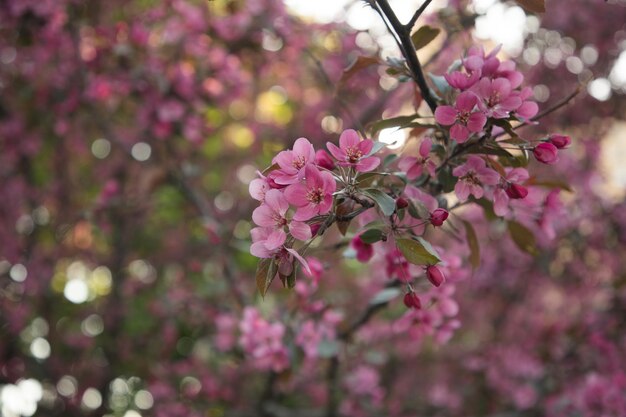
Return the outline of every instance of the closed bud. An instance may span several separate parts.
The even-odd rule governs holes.
[[[506,186],[505,191],[508,197],[512,199],[521,199],[525,198],[528,194],[528,189],[522,185],[509,183],[507,187]]]
[[[430,221],[433,226],[442,226],[444,222],[445,222],[449,215],[448,211],[442,208],[438,208],[432,212],[430,216]]]
[[[403,209],[409,206],[409,201],[402,197],[398,197],[396,200],[396,207],[399,209]]]
[[[571,139],[570,137],[566,135],[553,134],[549,136],[548,142],[553,144],[556,148],[561,149],[568,147],[571,143]]]
[[[403,301],[406,307],[408,308],[421,309],[421,302],[419,298],[416,293],[412,291],[406,294],[405,295]]]
[[[547,142],[543,142],[536,146],[533,151],[533,154],[538,161],[547,164],[555,164],[558,160],[558,150],[556,146],[551,143]]]
[[[311,233],[312,236],[316,236],[321,227],[322,223],[318,223],[310,225]]]
[[[426,274],[428,279],[435,287],[439,287],[445,280],[445,277],[443,273],[437,266],[431,265],[426,268]]]
[[[322,168],[329,169],[327,170],[332,170],[336,167],[334,162],[328,153],[325,150],[321,150],[321,149],[316,152],[315,157],[315,164]]]

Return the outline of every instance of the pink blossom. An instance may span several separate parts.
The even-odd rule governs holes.
[[[284,345],[282,340],[285,334],[285,326],[281,323],[270,323],[261,317],[257,310],[252,307],[246,307],[244,311],[243,317],[239,325],[241,335],[239,342],[244,351],[256,368],[263,370],[272,370],[275,372],[279,372],[285,369],[289,366],[289,361],[286,347]]]
[[[307,165],[305,169],[305,182],[290,185],[284,192],[288,202],[296,206],[297,210],[293,218],[294,220],[303,221],[308,220],[317,215],[322,215],[328,213],[331,208],[333,200],[332,194],[336,191],[336,183],[331,173],[325,171],[321,172],[313,165]]]
[[[279,184],[287,185],[296,183],[304,178],[304,168],[310,164],[314,163],[315,159],[315,151],[313,145],[305,138],[300,138],[294,143],[293,150],[282,151],[273,158],[272,162],[279,165],[280,169],[274,172],[274,181]]]
[[[501,62],[495,74],[495,77],[499,77],[506,78],[510,83],[512,88],[514,89],[518,87],[523,83],[524,77],[522,73],[516,70],[516,63],[510,60],[506,60],[508,61]]]
[[[351,242],[351,246],[356,252],[356,259],[360,262],[365,263],[369,261],[373,257],[374,253],[373,246],[362,241],[359,234],[354,237]]]
[[[445,280],[445,276],[441,270],[436,266],[435,265],[431,265],[426,268],[426,275],[428,279],[435,287],[439,287]]]
[[[554,164],[559,161],[558,154],[558,150],[556,146],[551,143],[547,142],[542,142],[533,149],[533,154],[538,161],[547,164]]]
[[[294,258],[301,263],[305,271],[310,272],[308,264],[304,258],[295,250],[284,246],[286,239],[286,234],[283,230],[279,230],[269,227],[258,227],[251,230],[252,244],[250,248],[250,253],[259,258],[274,258],[278,263],[278,272],[284,275],[290,275],[293,269],[293,260]]]
[[[477,97],[474,93],[466,91],[462,93],[457,97],[455,107],[445,105],[437,107],[435,111],[435,118],[438,123],[444,126],[451,126],[450,133],[451,138],[460,143],[465,142],[472,133],[480,132],[486,123],[487,117],[479,110],[474,110],[478,101]]]
[[[470,194],[477,198],[481,198],[484,194],[483,185],[496,185],[500,179],[500,175],[495,171],[487,167],[485,161],[479,157],[471,154],[463,165],[456,167],[453,171],[453,175],[460,178],[455,186],[455,192],[460,201],[466,201]]]
[[[287,219],[286,214],[289,208],[289,204],[281,191],[274,189],[265,192],[264,203],[253,211],[252,217],[253,221],[259,226],[264,227],[269,227],[282,230],[286,225],[290,232],[296,239],[303,240],[308,240],[312,236],[310,227],[307,224],[300,221],[291,221]]]
[[[556,148],[561,149],[567,148],[571,143],[571,139],[569,136],[557,134],[553,134],[549,136],[548,141],[549,143],[553,144]]]
[[[482,46],[473,46],[467,51],[467,56],[463,61],[464,67],[469,71],[481,71],[482,76],[493,77],[500,66],[500,62],[496,56],[501,49],[501,45],[499,45],[487,55]]]
[[[411,292],[406,293],[403,299],[403,302],[407,308],[411,308],[419,310],[422,306],[421,307],[421,302],[419,298],[416,293],[411,291]]]
[[[480,79],[481,74],[482,73],[478,70],[466,73],[459,71],[453,71],[453,72],[444,74],[444,77],[450,86],[459,90],[463,91],[468,89],[475,85]]]
[[[515,116],[522,120],[528,121],[538,113],[539,108],[536,102],[528,99],[533,96],[533,90],[529,87],[524,87],[520,92],[515,91],[511,94],[517,95],[522,101],[521,105],[514,111]]]
[[[325,150],[321,149],[316,152],[315,157],[315,164],[322,168],[329,170],[331,170],[335,169],[335,164],[334,162],[330,156]]]
[[[503,216],[508,213],[509,205],[509,199],[522,199],[526,197],[528,193],[528,189],[520,184],[528,180],[530,178],[527,170],[523,168],[515,168],[513,169],[508,169],[506,177],[503,178],[499,186],[494,192],[494,211],[496,215]]]
[[[482,111],[489,117],[500,119],[509,117],[509,113],[520,107],[522,100],[516,95],[511,94],[512,89],[511,84],[506,78],[499,78],[492,80],[483,77],[473,89],[481,100],[477,103]]]
[[[449,215],[448,211],[442,208],[437,208],[431,213],[430,218],[430,223],[434,226],[442,226],[444,222],[445,222]]]
[[[401,158],[398,164],[399,169],[406,172],[408,180],[412,180],[422,175],[424,167],[431,176],[435,177],[436,164],[431,160],[429,156],[432,146],[432,142],[428,137],[421,142],[419,149],[419,156],[415,157],[405,157]]]
[[[339,140],[340,146],[338,147],[329,141],[326,146],[330,152],[337,161],[340,166],[348,166],[353,167],[359,172],[366,172],[374,170],[380,163],[380,159],[369,155],[373,148],[374,141],[367,139],[361,141],[356,130],[348,129],[341,134]]]

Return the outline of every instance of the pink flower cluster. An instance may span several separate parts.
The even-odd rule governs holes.
[[[283,338],[285,334],[285,326],[281,323],[270,323],[263,318],[255,308],[251,307],[246,307],[243,313],[243,317],[239,325],[241,333],[239,343],[248,356],[252,358],[255,368],[263,370],[271,370],[278,372],[285,370],[289,365],[289,360],[287,350],[283,342]]]
[[[376,168],[380,162],[379,157],[372,156],[374,145],[372,140],[361,140],[356,131],[349,129],[342,133],[339,140],[339,147],[329,142],[327,146],[335,161],[323,150],[316,151],[307,138],[299,138],[295,143],[292,150],[284,150],[272,159],[274,169],[266,175],[261,174],[250,183],[249,190],[251,196],[262,204],[253,211],[252,218],[257,227],[251,230],[252,242],[250,253],[260,258],[272,258],[278,261],[280,274],[289,275],[292,270],[294,257],[304,266],[305,270],[309,270],[307,263],[293,247],[294,240],[307,241],[313,237],[312,224],[315,231],[319,227],[320,221],[315,221],[315,217],[327,215],[331,210],[333,203],[333,196],[337,187],[336,180],[332,172],[337,166],[358,172],[367,172]]]
[[[533,90],[529,87],[521,88],[524,77],[516,68],[514,61],[506,61],[502,62],[496,57],[499,47],[488,54],[481,48],[473,47],[468,50],[467,56],[461,61],[460,68],[444,75],[445,79],[451,87],[459,91],[454,104],[438,106],[435,112],[435,120],[441,125],[450,127],[450,137],[460,143],[464,142],[474,134],[479,134],[487,124],[488,119],[509,119],[527,121],[538,113],[538,105],[530,99]]]

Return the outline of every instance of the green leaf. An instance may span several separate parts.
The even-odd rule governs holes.
[[[434,265],[440,262],[441,260],[436,252],[429,243],[418,236],[417,240],[409,239],[398,239],[396,242],[398,248],[409,263],[419,265]]]
[[[335,212],[337,216],[344,216],[350,214],[354,210],[355,202],[350,199],[346,199],[337,205]],[[351,221],[339,221],[339,219],[336,223],[338,229],[342,236],[345,236],[349,227]]]
[[[480,265],[480,249],[479,244],[476,233],[473,227],[469,222],[464,220],[463,223],[465,227],[467,241],[470,251],[469,261],[475,271]]]
[[[386,119],[382,119],[372,123],[368,127],[372,134],[374,135],[381,130],[394,127],[401,127],[411,122],[417,118],[418,114],[403,116],[399,116],[391,118]]]
[[[508,224],[509,233],[512,239],[519,248],[523,251],[528,253],[532,255],[538,255],[538,250],[536,246],[536,240],[533,232],[523,225],[517,222],[511,221]]]
[[[369,304],[372,306],[376,305],[385,304],[389,302],[401,294],[403,292],[399,288],[395,287],[390,288],[386,288],[380,291],[370,300]]]
[[[448,166],[439,172],[437,178],[443,189],[442,192],[447,193],[453,191],[456,184],[458,180],[453,174],[452,176],[451,170]]]
[[[262,297],[264,297],[276,274],[278,269],[278,266],[274,260],[275,259],[268,258],[266,259],[261,259],[257,265],[256,276],[256,282],[257,288]]]
[[[385,167],[386,167],[389,165],[398,158],[398,155],[396,154],[390,154],[384,157],[382,165]]]
[[[279,276],[283,285],[283,287],[287,288],[292,289],[295,287],[296,281],[296,273],[297,269],[295,261],[292,266],[292,271],[290,275],[284,275],[279,272]]]
[[[371,156],[378,152],[382,149],[387,146],[387,143],[376,141],[378,142],[374,142],[372,149],[366,156],[367,157]]]
[[[570,185],[564,181],[556,179],[549,179],[545,180],[535,179],[531,179],[528,184],[550,188],[558,188],[567,191],[571,192],[573,191]]]
[[[396,206],[395,200],[391,197],[382,191],[377,189],[369,189],[363,190],[363,193],[374,200],[381,210],[385,216],[391,216],[395,212]]]
[[[372,244],[381,240],[383,236],[383,232],[381,230],[377,229],[369,229],[362,233],[360,236],[361,241],[368,244]]]
[[[263,170],[262,174],[265,175],[266,175],[271,172],[280,168],[280,166],[276,163]]]
[[[525,9],[530,12],[535,13],[544,13],[545,11],[545,0],[516,0],[517,3]]]
[[[434,28],[428,25],[424,25],[419,28],[416,32],[411,35],[411,39],[416,51],[424,47],[436,38],[441,31],[439,28]]]

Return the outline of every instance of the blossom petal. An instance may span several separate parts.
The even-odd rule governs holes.
[[[473,92],[467,91],[462,93],[457,97],[456,102],[456,109],[463,111],[471,111],[477,103],[478,99],[476,95]]]
[[[339,161],[343,161],[346,159],[346,155],[345,151],[341,149],[332,143],[331,142],[327,142],[327,147],[329,151],[335,159]]]
[[[449,106],[438,106],[435,111],[435,118],[438,123],[444,126],[448,126],[454,124],[456,121],[457,115],[457,111],[453,107]]]
[[[356,165],[356,170],[360,172],[368,172],[373,170],[380,165],[380,158],[376,157],[368,157],[360,160],[359,161]]]
[[[339,139],[340,146],[344,151],[350,147],[354,147],[355,148],[359,145],[360,139],[357,132],[352,129],[347,129],[342,132]]]
[[[307,187],[302,184],[293,184],[285,189],[285,196],[288,202],[293,205],[297,207],[301,207],[306,205],[309,203],[306,197],[307,191]]]
[[[289,204],[282,192],[276,189],[272,189],[266,192],[265,199],[265,203],[274,211],[283,217],[289,207]]]
[[[264,227],[276,227],[276,222],[274,218],[275,211],[272,208],[265,204],[263,204],[255,209],[252,214],[252,218],[253,222],[259,226]]]
[[[312,162],[315,158],[315,151],[313,145],[305,138],[300,138],[295,141],[293,148],[293,151],[296,155],[304,157],[307,162]]]
[[[315,216],[319,213],[319,208],[317,204],[310,203],[302,207],[299,207],[293,217],[293,220],[300,221],[305,221],[309,220]]]
[[[307,262],[298,252],[291,248],[286,248],[286,250],[298,260],[306,273],[311,274],[311,271]]]
[[[456,125],[453,125],[450,131],[450,135],[452,139],[456,140],[457,142],[462,143],[466,141],[469,136],[470,132],[469,131],[465,126],[458,124],[454,124]]]
[[[292,221],[289,225],[289,230],[292,236],[299,240],[305,241],[311,238],[312,234],[311,229],[309,225],[303,222],[297,221]]]
[[[487,119],[485,115],[481,112],[473,112],[468,119],[467,125],[468,129],[472,132],[480,132],[486,123]]]

